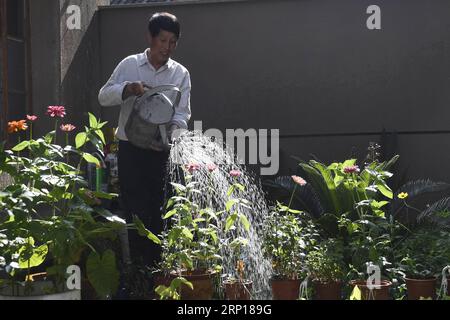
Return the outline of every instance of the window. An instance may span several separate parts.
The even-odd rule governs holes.
[[[7,32],[8,36],[15,37],[20,39],[24,38],[24,0],[7,0]]]
[[[1,119],[0,124],[2,136],[1,140],[7,139],[7,123],[8,121],[25,119],[24,118],[30,107],[30,100],[27,94],[30,82],[28,78],[29,73],[27,61],[29,38],[26,34],[27,26],[29,19],[27,13],[27,5],[29,0],[0,0],[2,16],[0,20],[1,25],[0,58],[0,72],[1,76],[0,83],[0,105]]]

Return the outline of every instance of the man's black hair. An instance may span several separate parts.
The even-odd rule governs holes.
[[[150,18],[148,28],[150,33],[152,37],[157,37],[162,30],[174,33],[178,40],[180,37],[180,25],[178,19],[173,15],[169,13],[165,12],[156,13]]]

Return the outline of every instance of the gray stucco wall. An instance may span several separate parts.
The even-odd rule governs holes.
[[[47,105],[59,104],[60,100],[60,42],[58,29],[60,18],[58,2],[54,0],[41,0],[39,1],[30,1],[31,21],[32,74],[33,112],[40,117],[40,121],[36,123],[34,130],[37,134],[41,134],[49,128],[52,128],[51,121],[44,116]]]
[[[69,113],[64,122],[70,122],[79,126],[86,122],[87,111],[100,111],[91,105],[95,98],[95,88],[99,81],[99,45],[98,22],[96,13],[99,5],[108,5],[110,0],[91,0],[87,1],[79,0],[40,0],[31,2],[31,30],[33,101],[34,113],[40,117],[40,121],[36,123],[36,133],[41,134],[53,129],[53,121],[44,116],[48,105],[64,105]],[[81,29],[68,30],[67,25],[67,20],[70,16],[66,9],[71,5],[76,5],[80,7]]]
[[[366,8],[374,2],[363,0],[270,1],[260,0],[243,2],[105,8],[100,11],[101,57],[101,81],[98,88],[105,82],[118,62],[127,55],[142,51],[146,48],[145,36],[147,19],[154,12],[163,10],[175,13],[182,22],[183,34],[175,58],[190,70],[193,83],[192,98],[193,120],[203,120],[203,128],[279,128],[281,136],[282,173],[295,172],[296,162],[288,157],[294,154],[307,160],[311,152],[324,161],[341,160],[354,154],[364,155],[369,141],[379,141],[382,129],[399,132],[396,138],[389,143],[394,146],[388,153],[400,153],[402,170],[408,169],[409,177],[427,177],[450,181],[448,142],[449,137],[450,71],[450,21],[448,17],[450,2],[443,0],[428,1],[424,0],[381,0],[376,3],[382,9],[382,30],[370,30],[366,29]],[[118,109],[102,109],[103,118],[117,122]],[[438,161],[445,165],[441,168],[434,164]]]

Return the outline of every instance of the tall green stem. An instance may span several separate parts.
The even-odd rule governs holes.
[[[290,209],[293,199],[297,186],[297,184],[295,184],[293,192],[292,192],[288,206],[288,209]]]
[[[55,131],[54,140],[54,144],[58,143],[57,142],[57,138],[58,124],[58,119],[56,119],[55,122]]]
[[[66,146],[69,146],[69,135],[67,131],[66,134]],[[67,151],[66,160],[67,158],[67,164],[69,164],[69,151]]]

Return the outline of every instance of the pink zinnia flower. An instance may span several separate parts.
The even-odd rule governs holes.
[[[209,164],[207,166],[208,171],[211,172],[215,171],[217,169],[217,165],[213,163]]]
[[[304,179],[298,176],[293,175],[292,177],[291,175],[292,180],[297,184],[301,186],[305,186],[307,183]]]
[[[60,129],[65,132],[70,132],[76,129],[76,127],[74,125],[70,124],[64,124],[60,126]]]
[[[38,118],[37,116],[33,115],[26,115],[27,120],[33,122],[37,120]]]
[[[230,174],[231,176],[237,178],[235,177],[240,177],[242,173],[240,172],[242,171],[237,170],[233,170],[229,172],[231,173]]]
[[[186,164],[186,168],[191,174],[196,171],[200,168],[200,165],[197,163],[191,163],[187,165]]]
[[[348,174],[353,173],[359,173],[360,171],[359,167],[356,165],[351,165],[353,166],[344,167],[344,173]]]
[[[63,106],[49,106],[47,109],[47,115],[48,115],[53,118],[55,117],[64,118],[64,117],[66,114],[65,107]]]

